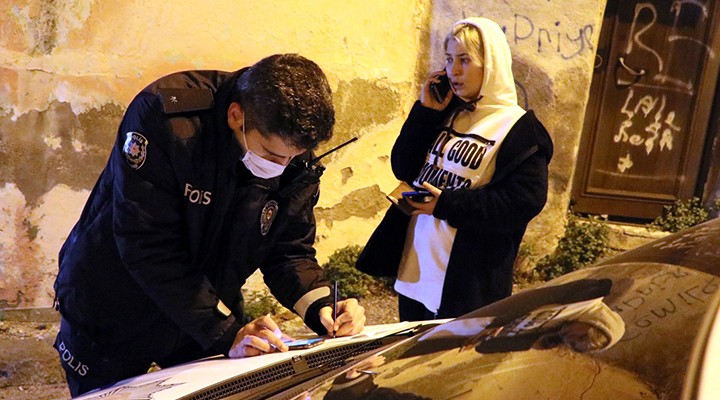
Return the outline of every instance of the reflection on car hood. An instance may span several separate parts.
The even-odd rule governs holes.
[[[364,360],[305,390],[298,398],[327,399],[517,399],[536,398],[567,399],[680,399],[683,382],[696,334],[700,328],[707,305],[718,290],[718,270],[720,266],[719,225],[716,221],[680,235],[676,235],[590,268],[579,270],[546,283],[537,289],[527,290],[399,343]],[[568,339],[570,322],[580,321],[585,314],[599,315],[606,327],[606,336],[622,331],[616,343],[604,341],[591,352]]]

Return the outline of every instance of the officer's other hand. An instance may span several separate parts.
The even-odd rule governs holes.
[[[323,307],[320,311],[320,321],[327,330],[329,335],[342,336],[350,336],[360,333],[363,329],[366,321],[365,310],[358,302],[356,298],[351,298],[338,302],[338,315],[337,320],[333,320],[333,311],[331,306]]]
[[[287,352],[288,348],[282,339],[291,339],[290,337],[282,333],[278,326],[269,315],[265,315],[250,322],[239,330],[228,354],[230,358],[237,358],[250,357],[277,351]]]

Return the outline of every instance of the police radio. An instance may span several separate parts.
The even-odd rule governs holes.
[[[308,161],[306,160],[300,161],[301,165],[297,167],[301,168],[301,170],[290,182],[283,186],[278,193],[281,197],[289,197],[299,189],[309,184],[318,182],[325,169],[323,165],[319,164],[320,159],[336,151],[357,140],[359,137],[354,137],[349,140]]]

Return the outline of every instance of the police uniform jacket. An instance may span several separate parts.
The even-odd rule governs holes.
[[[226,121],[232,84],[242,72],[198,71],[176,73],[157,80],[137,95],[124,115],[108,162],[90,195],[80,218],[61,249],[55,288],[59,311],[74,331],[83,332],[100,351],[154,351],[148,338],[164,336],[167,330],[179,329],[204,347],[226,354],[243,322],[241,285],[259,267],[270,290],[284,306],[297,312],[311,328],[322,334],[326,333],[319,321],[318,310],[331,302],[329,285],[316,261],[313,246],[315,235],[314,207],[319,192],[318,179],[295,179],[302,170],[302,161],[312,157],[309,153],[295,158],[281,177],[266,180],[254,177],[241,162],[242,150]]]

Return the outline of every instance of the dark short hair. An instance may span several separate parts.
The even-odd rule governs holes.
[[[330,139],[335,121],[335,114],[332,102],[332,93],[324,73],[315,62],[296,54],[276,54],[263,59],[246,70],[239,78],[233,91],[233,101],[238,101],[245,112],[246,129],[257,129],[262,135],[277,134],[288,144],[299,148],[313,150],[321,143]]]

